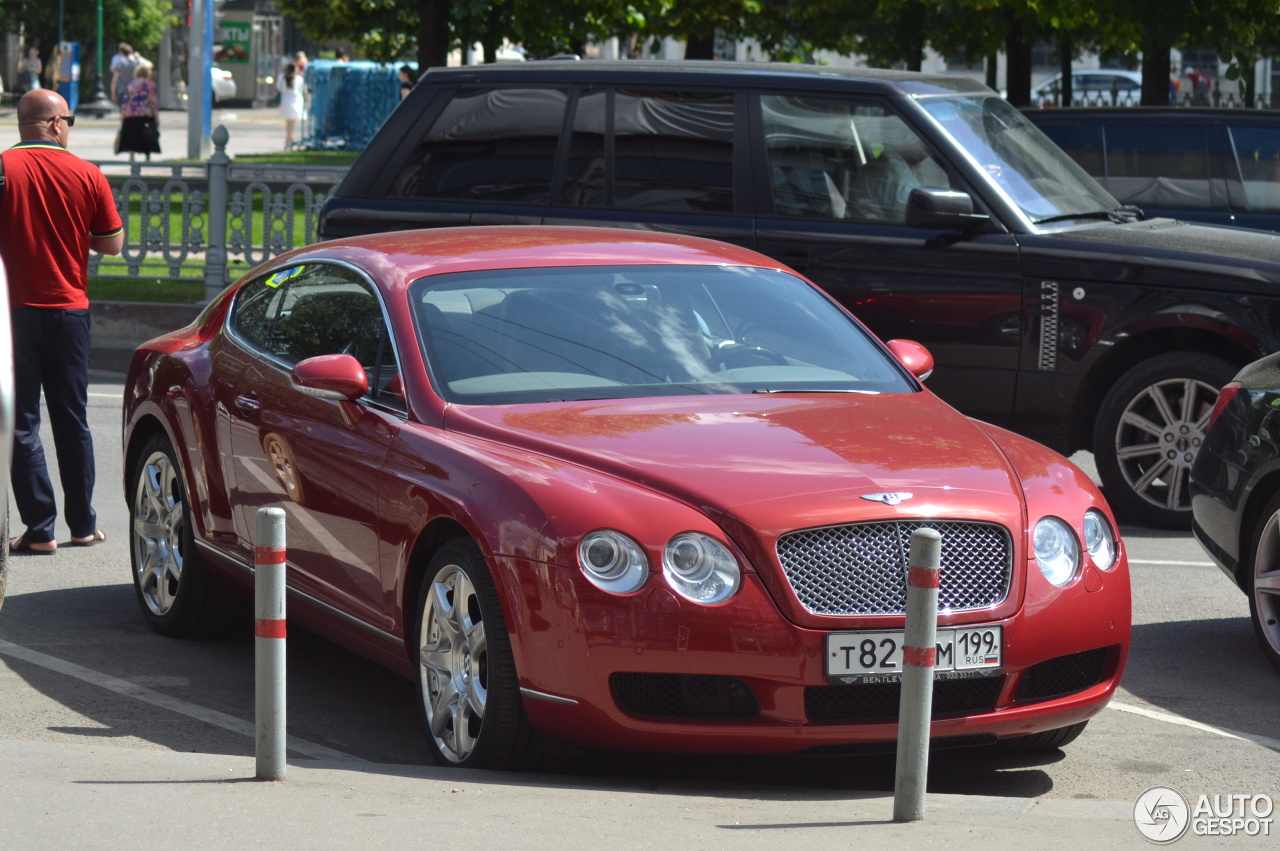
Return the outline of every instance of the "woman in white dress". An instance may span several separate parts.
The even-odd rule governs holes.
[[[289,149],[294,145],[298,124],[302,119],[304,111],[304,85],[303,78],[296,63],[291,62],[286,65],[278,86],[280,94],[279,114],[285,122],[285,150]]]

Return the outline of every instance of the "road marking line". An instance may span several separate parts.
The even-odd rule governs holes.
[[[119,400],[123,400],[123,392],[117,393],[102,393],[90,392],[86,395],[90,397],[107,398]]]
[[[1212,562],[1206,561],[1155,560],[1153,559],[1141,559],[1129,558],[1129,564],[1138,564],[1174,566],[1211,567],[1215,566]]]
[[[1108,707],[1166,723],[1178,725],[1224,737],[1247,741],[1280,752],[1280,740],[1209,725],[1179,716],[1112,701]]]
[[[116,678],[0,639],[0,653],[77,679],[124,696],[157,706],[252,739],[256,737],[255,724],[218,711],[187,702],[122,679]],[[290,736],[286,739],[288,749],[315,759],[349,762],[366,762],[358,757],[305,740]]]

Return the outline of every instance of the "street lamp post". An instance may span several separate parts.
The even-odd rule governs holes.
[[[116,111],[117,108],[108,96],[105,90],[103,80],[103,0],[96,0],[96,70],[97,76],[93,94],[89,101],[79,106],[76,111],[77,115],[85,115],[97,118],[101,118]]]

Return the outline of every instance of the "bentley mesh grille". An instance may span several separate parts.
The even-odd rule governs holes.
[[[804,530],[781,536],[776,547],[784,573],[802,605],[813,614],[840,616],[904,614],[906,605],[906,579],[911,533],[928,526],[941,534],[941,583],[938,606],[940,610],[962,611],[986,608],[1002,602],[1009,591],[1012,568],[1012,544],[1007,530],[999,524],[948,520],[913,520],[860,523]]]

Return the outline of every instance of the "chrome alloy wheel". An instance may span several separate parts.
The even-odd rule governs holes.
[[[1144,501],[1163,510],[1185,512],[1190,510],[1189,474],[1208,424],[1208,416],[1218,395],[1218,388],[1206,382],[1190,378],[1175,378],[1154,383],[1140,391],[1126,406],[1120,418],[1115,435],[1115,454],[1126,483],[1133,493]]]
[[[1256,545],[1252,567],[1252,588],[1255,628],[1260,638],[1268,645],[1273,660],[1280,660],[1280,512],[1275,512],[1267,519]]]
[[[183,555],[181,546],[184,532],[184,510],[177,470],[166,452],[158,451],[150,455],[142,467],[136,489],[132,526],[134,538],[133,552],[135,577],[142,597],[151,612],[158,616],[168,615],[176,600],[183,573]]]
[[[478,595],[471,578],[461,566],[452,563],[436,574],[423,610],[419,634],[419,653],[420,679],[428,727],[439,751],[452,762],[464,762],[476,748],[486,709],[488,694],[487,640],[485,623]]]

